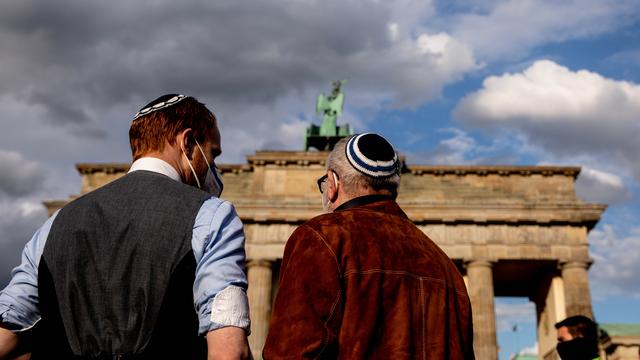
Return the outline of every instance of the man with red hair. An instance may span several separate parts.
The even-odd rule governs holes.
[[[222,185],[214,160],[221,152],[220,135],[215,116],[195,98],[177,94],[170,94],[161,97],[143,107],[134,117],[129,133],[133,162],[128,174],[71,202],[53,215],[37,232],[24,249],[21,264],[13,270],[11,282],[0,294],[0,358],[10,358],[24,351],[32,351],[32,359],[149,359],[153,358],[180,359],[237,359],[250,357],[246,336],[250,325],[246,289],[244,235],[241,221],[230,203],[220,199]]]

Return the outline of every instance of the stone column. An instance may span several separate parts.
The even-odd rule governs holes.
[[[272,292],[272,262],[267,260],[260,259],[258,260],[251,260],[247,263],[248,273],[248,282],[249,284],[248,293],[251,321],[251,334],[248,339],[253,356],[256,360],[262,359],[262,352],[268,331],[272,300],[271,298]]]
[[[494,293],[492,269],[493,265],[491,262],[482,260],[474,260],[466,263],[466,268],[468,279],[468,291],[472,307],[473,315],[474,349],[476,359],[489,360],[497,360],[498,354],[496,335],[496,323],[494,303]]]
[[[549,360],[553,360],[558,359],[555,349],[557,342],[557,330],[554,328],[556,323],[566,318],[566,308],[564,294],[564,286],[562,278],[557,274],[553,274],[541,282],[534,299],[536,304],[537,316],[538,351],[540,359]]]
[[[566,316],[583,315],[593,319],[591,299],[589,287],[588,273],[587,271],[590,265],[588,262],[570,261],[566,262],[560,264],[562,278],[564,285],[564,292],[566,308]]]

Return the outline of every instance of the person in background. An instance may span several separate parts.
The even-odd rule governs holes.
[[[588,317],[580,315],[576,315],[567,318],[555,324],[557,331],[557,335],[558,343],[556,349],[561,359],[566,360],[589,360],[600,359],[598,343],[599,337],[598,327],[596,323]]]
[[[473,359],[473,338],[470,302],[463,279],[455,265],[439,247],[415,226],[395,201],[400,181],[401,163],[395,150],[387,140],[377,134],[365,133],[346,138],[338,142],[328,157],[326,173],[317,181],[327,214],[313,218],[296,229],[287,242],[282,262],[280,285],[275,301],[263,355],[265,359]]]
[[[215,115],[193,97],[176,94],[162,96],[145,106],[134,116],[129,132],[133,161],[128,174],[69,203],[46,221],[24,248],[20,265],[13,270],[11,282],[0,294],[0,360],[31,351],[33,359],[191,359],[220,358],[237,359],[250,357],[247,338],[250,327],[246,289],[244,235],[241,221],[230,203],[219,198],[223,188],[214,160],[221,152],[220,136]]]

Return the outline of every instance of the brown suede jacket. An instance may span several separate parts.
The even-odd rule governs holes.
[[[319,216],[297,228],[286,244],[281,270],[280,285],[274,306],[268,335],[263,354],[266,359],[473,359],[471,308],[464,282],[455,265],[440,248],[413,224],[392,198],[371,195],[351,200],[332,213]]]

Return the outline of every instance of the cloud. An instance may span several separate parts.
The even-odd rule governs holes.
[[[527,142],[558,159],[585,156],[616,164],[621,168],[628,170],[640,179],[640,164],[635,159],[640,150],[640,122],[636,119],[640,109],[640,86],[631,82],[608,79],[596,73],[585,70],[574,71],[548,60],[537,61],[523,72],[485,78],[481,89],[464,97],[455,108],[454,116],[467,126],[493,130],[510,130],[525,137]]]
[[[329,92],[331,80],[347,79],[345,109],[356,123],[364,124],[371,114],[383,108],[413,108],[439,97],[444,86],[455,82],[479,68],[471,49],[444,30],[427,31],[420,25],[435,15],[431,1],[404,0],[395,2],[367,0],[363,3],[327,0],[241,2],[229,0],[205,3],[193,0],[176,3],[164,0],[147,3],[133,3],[122,0],[107,3],[61,0],[55,4],[39,0],[3,4],[0,13],[0,101],[8,111],[1,120],[31,137],[56,132],[59,147],[52,151],[60,159],[66,155],[69,164],[78,161],[104,161],[105,154],[112,154],[112,161],[128,160],[126,132],[132,115],[143,105],[163,93],[178,92],[196,96],[221,117],[224,149],[222,161],[238,162],[257,149],[277,146],[283,149],[301,149],[303,132],[294,136],[290,132],[304,129],[300,122],[320,122],[315,113],[315,97],[321,92]],[[42,160],[54,155],[44,151],[32,150]],[[0,134],[0,142],[13,142],[16,137]],[[292,118],[292,113],[306,116]],[[16,148],[26,153],[18,143]]]
[[[45,219],[46,211],[39,199],[45,189],[45,172],[40,163],[29,159],[19,152],[0,149],[0,199],[0,250],[0,289],[9,282],[11,269],[19,264],[20,260],[21,250],[26,242],[30,239],[35,230]]]
[[[536,319],[535,305],[531,302],[516,302],[518,303],[496,301],[495,307],[496,311],[497,330],[500,332],[505,331],[513,331],[514,326],[525,324],[535,323]]]
[[[23,155],[17,152],[0,149],[0,177],[0,195],[11,197],[18,197],[30,194],[38,190],[42,187],[44,180],[44,174],[40,166],[37,162],[26,159]]]
[[[441,140],[438,144],[427,156],[430,162],[436,164],[466,164],[475,162],[475,160],[469,160],[469,155],[477,146],[476,140],[472,137],[462,130],[454,128],[449,128],[445,129],[439,129],[438,131],[452,134],[452,137]]]
[[[520,355],[538,355],[538,344],[536,341],[536,343],[528,347],[526,347],[522,349],[517,353]]]
[[[480,144],[476,138],[464,130],[457,128],[441,128],[436,131],[445,134],[450,134],[452,135],[439,141],[436,147],[420,154],[413,154],[414,157],[426,159],[430,164],[457,165],[502,164],[511,164],[518,160],[513,154],[512,148],[519,147],[520,139],[503,137],[499,136],[491,140],[490,144],[486,145]]]
[[[614,54],[609,56],[605,60],[605,62],[615,65],[622,65],[632,67],[640,68],[640,49],[636,48],[636,49],[625,50]]]
[[[46,217],[46,212],[43,206],[38,202],[19,200],[5,200],[0,201],[0,232],[2,235],[0,238],[0,247],[2,250],[0,253],[0,289],[5,287],[10,278],[10,272],[13,267],[17,266],[20,262],[22,248],[30,239],[37,229],[44,221]]]
[[[636,226],[626,232],[611,224],[605,224],[591,231],[589,239],[592,248],[591,253],[595,261],[589,272],[595,297],[609,297],[623,295],[635,297],[640,297],[640,282],[638,282],[638,274],[640,274],[640,263],[637,258],[640,251],[640,227]]]
[[[608,172],[597,170],[587,166],[582,166],[580,174],[576,182],[576,192],[578,196],[587,201],[609,204],[618,203],[627,200],[632,196],[630,190],[626,185],[620,176]]]
[[[477,68],[472,51],[448,34],[416,32],[418,23],[431,15],[430,2],[403,1],[398,4],[383,2],[302,1],[256,2],[249,4],[233,1],[222,1],[213,3],[183,2],[178,6],[168,1],[158,1],[153,5],[120,1],[110,4],[63,1],[53,4],[43,1],[27,0],[19,3],[5,4],[0,17],[1,40],[5,49],[0,56],[0,94],[17,94],[20,101],[44,108],[51,122],[76,124],[100,121],[100,110],[117,103],[143,103],[163,92],[180,91],[223,102],[253,102],[272,103],[283,95],[321,89],[332,79],[350,79],[351,90],[370,94],[377,100],[384,99],[397,106],[416,106],[438,95],[443,86]]]
[[[639,12],[640,6],[638,0],[572,0],[559,2],[551,0],[519,0],[470,2],[466,0],[454,1],[454,14],[441,20],[443,28],[465,43],[470,45],[473,50],[482,60],[500,61],[521,58],[525,56],[538,46],[570,40],[592,37],[621,28],[632,23]],[[448,8],[453,6],[447,2]]]
[[[624,50],[616,53],[605,58],[603,62],[607,67],[619,71],[622,77],[627,78],[635,78],[637,79],[640,74],[640,48],[633,48],[635,49]]]

